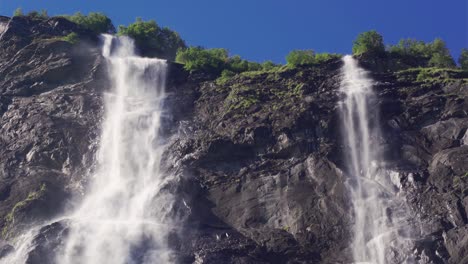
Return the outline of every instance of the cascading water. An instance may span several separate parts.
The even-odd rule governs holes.
[[[340,103],[342,126],[342,132],[346,149],[345,154],[347,165],[347,172],[350,176],[349,187],[353,205],[354,225],[354,238],[352,244],[353,255],[355,263],[370,263],[377,264],[410,262],[406,254],[402,252],[402,246],[410,250],[407,229],[407,219],[406,205],[399,193],[398,184],[394,181],[398,176],[396,172],[388,171],[380,167],[383,160],[381,153],[379,141],[381,137],[377,110],[369,107],[377,101],[372,90],[372,80],[368,77],[366,72],[358,66],[357,61],[350,56],[344,56],[344,65],[342,70],[343,78],[341,84],[341,91],[345,96],[344,102]]]
[[[113,81],[112,89],[104,97],[105,113],[97,159],[96,171],[91,179],[89,189],[78,209],[71,214],[34,227],[17,238],[14,244],[16,250],[0,260],[2,264],[16,264],[27,263],[30,254],[36,247],[36,239],[42,228],[56,222],[66,223],[68,227],[62,242],[55,254],[55,263],[66,264],[100,264],[105,263],[120,264],[170,263],[175,261],[172,252],[167,245],[168,237],[172,231],[177,232],[174,215],[176,200],[170,186],[178,179],[173,175],[161,172],[160,165],[165,144],[159,135],[163,110],[162,102],[165,96],[165,81],[167,66],[165,60],[139,57],[135,55],[133,41],[126,37],[117,38],[109,35],[104,35],[103,55],[109,64],[109,79]]]
[[[162,104],[165,94],[166,60],[139,57],[135,55],[133,41],[127,37],[116,38],[105,34],[104,39],[103,55],[108,61],[110,78],[113,82],[113,89],[105,95],[105,114],[97,160],[97,168],[92,179],[89,191],[80,207],[70,218],[70,230],[62,250],[57,257],[57,263],[65,264],[138,263],[171,263],[171,252],[167,246],[166,240],[170,229],[168,216],[173,205],[174,197],[164,189],[172,179],[171,175],[161,174],[160,167],[163,145],[158,134],[161,126]]]

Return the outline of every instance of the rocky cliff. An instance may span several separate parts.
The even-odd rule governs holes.
[[[337,102],[343,97],[339,92],[341,60],[333,60],[316,66],[239,74],[223,82],[213,80],[206,73],[186,73],[179,64],[171,64],[168,80],[164,133],[168,139],[166,170],[180,175],[180,183],[171,188],[191,210],[184,220],[183,231],[171,237],[170,244],[178,253],[180,263],[349,263],[352,218],[342,154],[346,147],[341,139]],[[28,263],[49,263],[51,254],[60,244],[67,231],[66,219],[49,224],[85,192],[89,173],[93,166],[102,113],[102,94],[110,87],[104,60],[101,55],[98,36],[80,29],[73,23],[61,18],[35,19],[24,17],[0,17],[0,226],[4,242],[0,240],[0,256],[14,250],[10,245],[31,226],[44,225],[35,239],[36,245],[29,255]],[[466,73],[454,70],[416,69],[397,72],[386,70],[385,63],[378,64],[361,57],[361,64],[370,71],[378,99],[372,107],[380,114],[387,169],[398,172],[397,185],[411,209],[413,225],[419,227],[414,232],[413,257],[416,263],[468,263],[468,114]],[[62,39],[71,32],[77,32],[81,41],[73,44]],[[399,263],[406,257],[396,254],[388,257],[391,263]]]

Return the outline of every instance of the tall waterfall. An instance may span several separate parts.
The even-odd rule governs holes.
[[[358,66],[357,61],[350,56],[344,56],[344,65],[342,71],[343,77],[341,85],[341,91],[345,96],[344,102],[340,103],[342,130],[345,146],[345,158],[347,165],[347,172],[350,176],[349,186],[353,205],[354,219],[354,238],[352,244],[353,255],[355,263],[368,263],[377,264],[410,262],[409,258],[404,260],[406,254],[400,254],[404,246],[406,251],[411,249],[406,231],[407,227],[406,218],[407,214],[405,202],[399,194],[398,174],[380,167],[383,160],[380,148],[381,133],[379,128],[378,111],[375,107],[376,98],[372,90],[373,83],[365,71]]]
[[[112,89],[104,97],[105,113],[97,160],[97,168],[91,181],[91,185],[80,208],[70,218],[70,231],[62,251],[57,258],[57,263],[65,264],[138,263],[171,263],[171,253],[166,244],[167,237],[171,227],[169,217],[174,198],[169,192],[165,191],[165,187],[171,180],[171,176],[161,173],[160,166],[163,149],[159,134],[161,124],[162,104],[165,93],[166,60],[139,57],[135,55],[133,41],[125,37],[116,38],[105,34],[104,39],[103,55],[109,64],[109,76],[113,83]]]

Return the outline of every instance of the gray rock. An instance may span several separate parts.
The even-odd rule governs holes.
[[[164,117],[163,135],[169,141],[163,169],[181,175],[181,182],[167,187],[181,198],[174,211],[185,213],[184,237],[174,233],[168,240],[181,263],[351,263],[352,210],[346,187],[347,178],[343,156],[345,147],[341,138],[337,103],[342,96],[339,91],[341,61],[333,60],[323,64],[249,76],[237,75],[221,86],[215,83],[209,73],[186,73],[180,65],[171,63],[166,103],[169,114]],[[71,197],[79,198],[85,190],[88,172],[92,170],[102,113],[102,94],[109,86],[97,36],[64,19],[57,18],[33,20],[27,17],[0,18],[0,121],[0,225],[4,238],[9,241],[34,224],[41,224],[61,213]],[[412,219],[414,245],[408,244],[411,254],[389,256],[389,261],[395,263],[411,259],[418,263],[467,263],[468,211],[468,106],[466,102],[468,87],[463,81],[429,85],[409,80],[400,80],[382,64],[371,69],[378,98],[372,105],[381,118],[383,138],[378,139],[382,144],[386,158],[385,169],[399,172],[398,186],[411,209]],[[66,221],[44,226],[35,240],[37,245],[29,256],[29,264],[52,262],[53,252],[58,249],[67,235]],[[73,45],[57,38],[76,31],[83,41]],[[0,244],[0,255],[13,249],[6,244]],[[254,103],[236,104],[254,96]],[[7,215],[14,217],[14,225],[8,220]],[[34,199],[26,199],[31,193],[36,194]]]

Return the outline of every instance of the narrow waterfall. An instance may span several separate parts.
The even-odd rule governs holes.
[[[356,60],[351,56],[344,56],[344,65],[342,71],[341,91],[345,96],[344,102],[340,102],[340,108],[342,124],[342,131],[345,147],[345,160],[347,165],[346,169],[350,177],[349,187],[353,205],[354,225],[352,246],[354,263],[369,263],[378,264],[411,262],[407,259],[401,259],[406,254],[399,254],[399,252],[410,250],[406,219],[407,215],[405,201],[399,196],[398,181],[398,173],[386,170],[380,166],[383,160],[380,141],[381,136],[376,98],[372,89],[373,82],[367,75],[366,71],[360,68]]]
[[[164,189],[171,180],[171,176],[162,174],[160,168],[163,146],[159,134],[163,112],[162,103],[165,93],[166,60],[139,57],[135,55],[133,42],[130,38],[104,35],[103,55],[108,63],[110,80],[114,81],[112,88],[105,96],[104,101],[105,112],[97,160],[97,168],[91,180],[90,186],[80,207],[70,218],[70,230],[62,250],[57,257],[57,263],[65,264],[140,263],[171,263],[171,253],[166,244],[168,234],[171,229],[169,215],[175,198]]]

